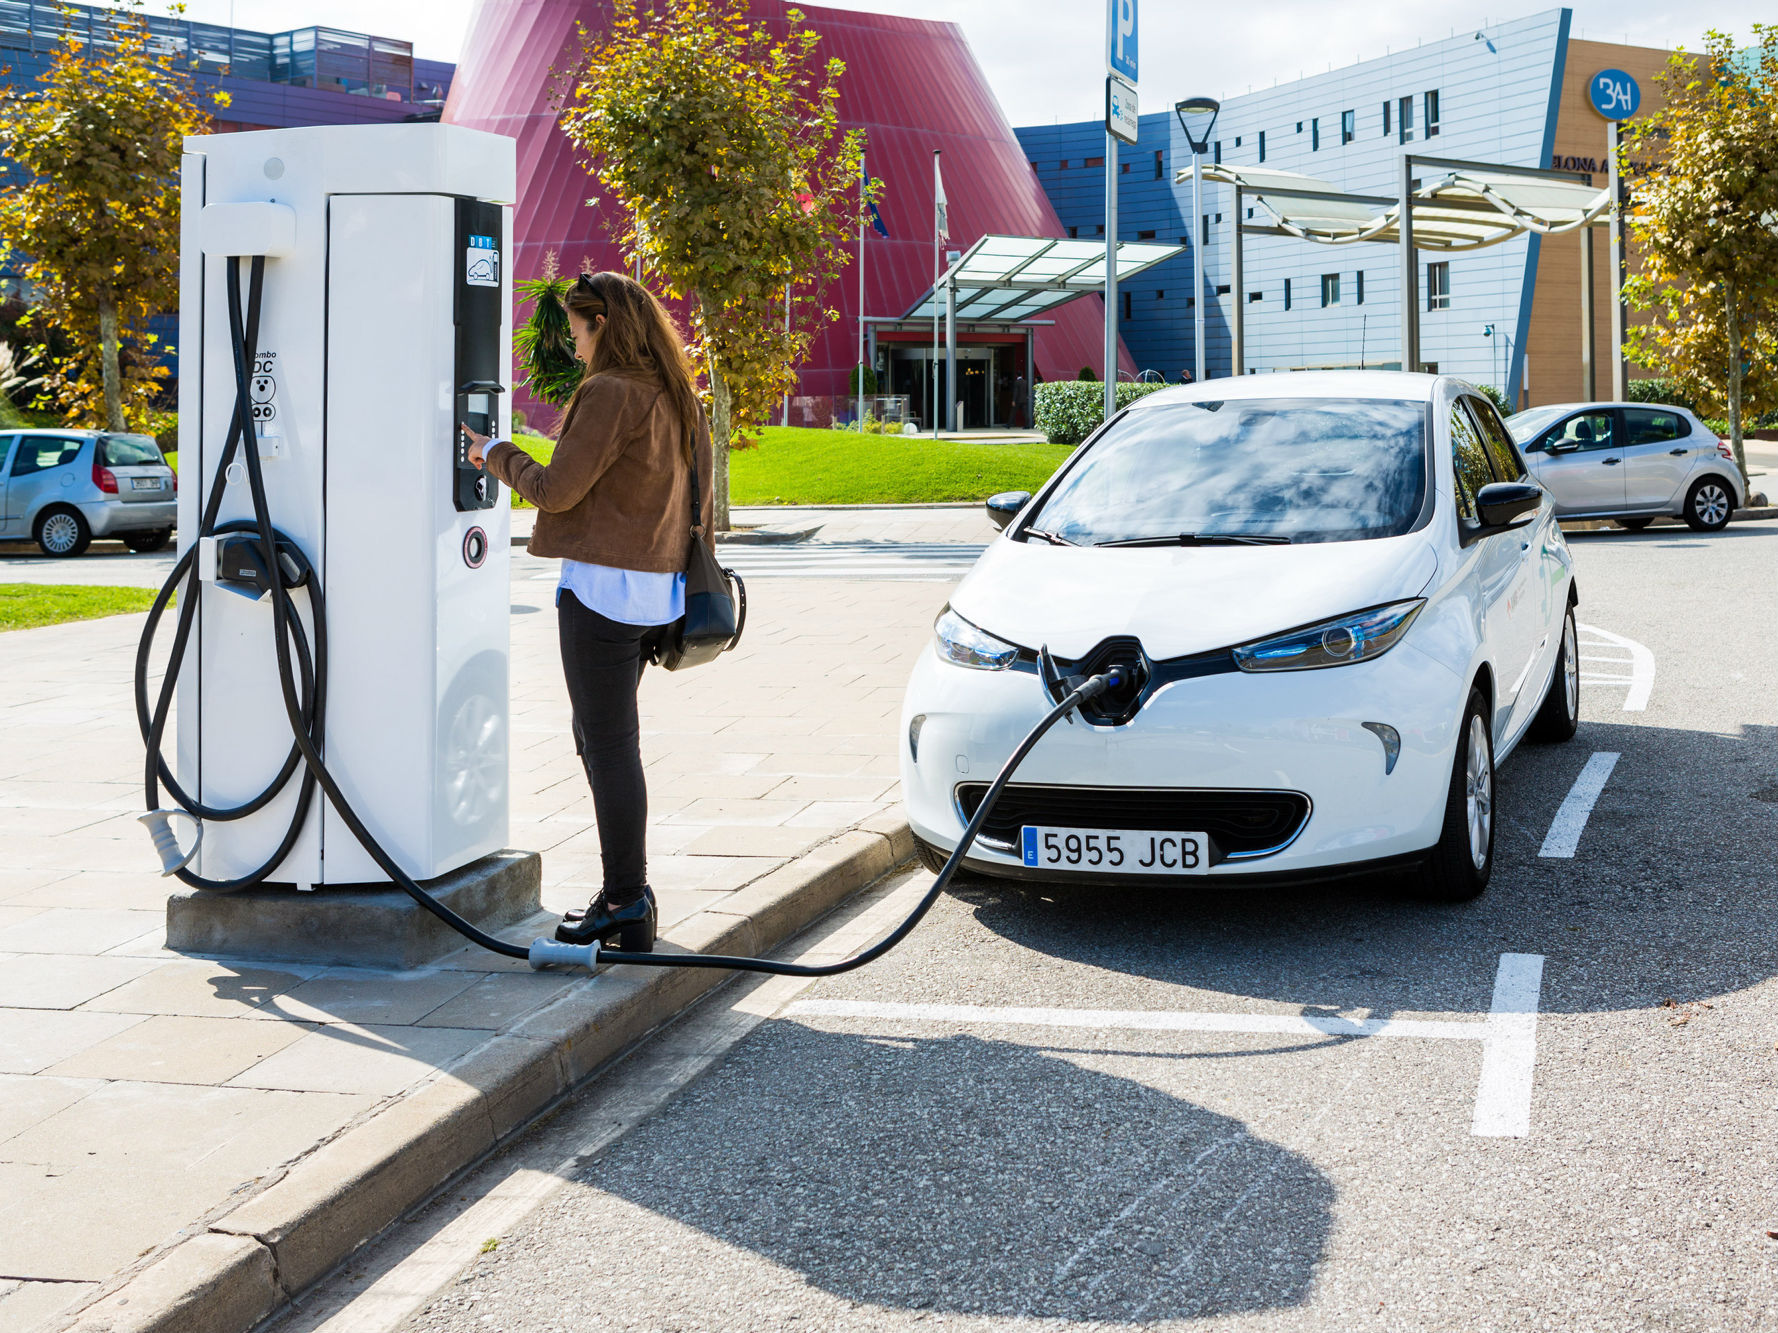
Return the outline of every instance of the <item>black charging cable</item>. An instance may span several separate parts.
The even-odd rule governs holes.
[[[1124,668],[1116,666],[1078,682],[1023,739],[996,776],[948,860],[920,902],[890,934],[857,955],[834,964],[804,965],[758,958],[695,954],[636,953],[538,938],[528,948],[496,938],[439,902],[399,866],[359,818],[322,759],[327,677],[326,607],[321,581],[295,542],[272,526],[250,406],[248,369],[255,359],[263,291],[264,256],[253,256],[244,312],[238,256],[227,259],[227,297],[237,394],[235,412],[199,524],[198,539],[244,533],[229,546],[234,580],[271,599],[278,679],[294,744],[275,777],[255,797],[234,806],[211,806],[190,795],[174,779],[162,753],[165,726],[193,626],[201,587],[194,540],[176,563],[152,606],[138,650],[134,686],[139,725],[146,746],[145,785],[149,823],[167,871],[197,889],[229,893],[264,882],[292,850],[305,824],[317,786],[379,867],[420,906],[480,947],[506,957],[529,959],[531,966],[621,964],[640,966],[708,968],[805,977],[834,975],[868,964],[902,942],[946,889],[1019,764],[1054,724],[1124,680]],[[200,822],[240,820],[264,808],[283,791],[300,763],[303,772],[290,823],[274,854],[253,871],[230,880],[205,879],[186,866],[196,850],[180,854],[166,817],[181,812]],[[175,593],[179,595],[177,627],[164,678],[152,708],[148,700],[149,659],[157,628]],[[254,515],[251,521],[216,522],[236,454],[244,464]],[[299,587],[309,598],[314,647],[291,595]],[[162,784],[178,809],[160,808]]]

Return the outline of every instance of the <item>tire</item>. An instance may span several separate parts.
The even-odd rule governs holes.
[[[1577,731],[1579,696],[1578,640],[1572,603],[1565,612],[1557,662],[1545,697],[1527,732],[1527,739],[1545,743],[1559,743],[1571,740]]]
[[[1719,531],[1727,525],[1735,504],[1733,488],[1719,476],[1705,476],[1694,483],[1688,491],[1684,508],[1684,520],[1693,531],[1707,532]]]
[[[1459,902],[1475,898],[1486,889],[1491,874],[1494,843],[1494,776],[1492,742],[1485,697],[1479,689],[1472,689],[1465,709],[1456,748],[1440,840],[1429,851],[1410,884],[1411,896],[1430,902]]]
[[[173,530],[168,528],[127,533],[121,535],[121,539],[129,550],[139,553],[150,553],[163,550],[172,538]]]
[[[1648,527],[1653,521],[1652,516],[1619,518],[1614,521],[1621,527],[1631,531],[1640,531]]]
[[[915,839],[916,856],[922,867],[935,875],[942,870],[948,859],[948,854],[943,852],[920,839]]]
[[[76,510],[63,504],[44,509],[34,524],[33,536],[43,553],[53,557],[74,557],[83,554],[91,543],[91,530],[83,516]]]

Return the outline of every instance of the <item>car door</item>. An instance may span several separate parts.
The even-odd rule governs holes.
[[[1541,455],[1536,477],[1551,494],[1557,515],[1622,512],[1625,496],[1623,464],[1616,413],[1611,408],[1596,408],[1574,414],[1555,424],[1538,437],[1535,447]]]
[[[24,535],[28,535],[36,515],[47,505],[62,501],[73,504],[77,493],[75,464],[85,443],[84,438],[31,433],[21,434],[7,476],[7,511]]]
[[[1524,720],[1527,701],[1535,708],[1534,694],[1541,681],[1535,668],[1548,644],[1548,589],[1542,578],[1543,528],[1554,518],[1540,511],[1530,524],[1481,539],[1492,547],[1483,564],[1501,589],[1490,609],[1488,633],[1497,674],[1497,704],[1509,709],[1506,728],[1495,731],[1497,744],[1505,740],[1509,730]],[[1464,395],[1458,401],[1486,458],[1489,481],[1517,481],[1527,479],[1527,471],[1505,428],[1499,421],[1491,405],[1473,395]]]
[[[1652,407],[1627,407],[1619,410],[1624,424],[1623,452],[1627,511],[1660,511],[1677,507],[1681,498],[1677,494],[1694,467],[1699,439],[1693,436],[1690,420],[1677,411]]]

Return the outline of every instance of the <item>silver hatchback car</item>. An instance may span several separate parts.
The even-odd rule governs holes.
[[[162,549],[172,537],[177,513],[177,477],[151,436],[58,428],[25,431],[0,437],[0,540],[33,539],[48,556],[74,556],[83,553],[94,537],[120,538],[131,550],[144,552]]]
[[[1681,517],[1694,530],[1715,531],[1727,525],[1733,511],[1746,505],[1746,493],[1729,444],[1719,439],[1691,411],[1673,406],[1606,402],[1540,406],[1513,415],[1506,423],[1537,480],[1551,493],[1559,518],[1611,518],[1628,528],[1639,529],[1661,516]]]

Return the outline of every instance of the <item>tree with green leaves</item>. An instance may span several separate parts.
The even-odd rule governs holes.
[[[1741,53],[1726,34],[1710,31],[1702,57],[1676,51],[1656,80],[1664,94],[1664,107],[1627,123],[1620,163],[1629,185],[1628,230],[1639,271],[1626,282],[1625,297],[1634,308],[1653,312],[1650,321],[1627,332],[1627,354],[1641,365],[1661,368],[1695,399],[1725,409],[1737,465],[1747,478],[1742,425],[1748,417],[1778,408],[1778,25],[1753,25],[1754,47]]]
[[[52,367],[43,391],[73,422],[118,430],[144,423],[166,369],[154,363],[149,319],[178,305],[180,189],[178,180],[184,136],[206,131],[210,116],[191,81],[169,52],[154,49],[137,0],[121,13],[92,15],[91,23],[107,27],[103,42],[91,43],[70,24],[36,90],[0,91],[0,148],[18,167],[21,181],[0,195],[0,240],[13,251],[18,269],[35,289],[34,328],[56,327],[67,334],[75,350]]]
[[[848,258],[845,246],[864,212],[858,189],[864,133],[838,130],[840,60],[816,61],[819,38],[791,8],[782,37],[750,20],[746,0],[615,0],[610,26],[589,38],[560,122],[625,220],[619,243],[661,295],[689,306],[694,358],[706,366],[715,452],[716,526],[728,527],[728,451],[750,442],[778,399],[791,388],[817,321],[837,319],[823,295]],[[784,304],[787,288],[804,316],[785,329]]]

